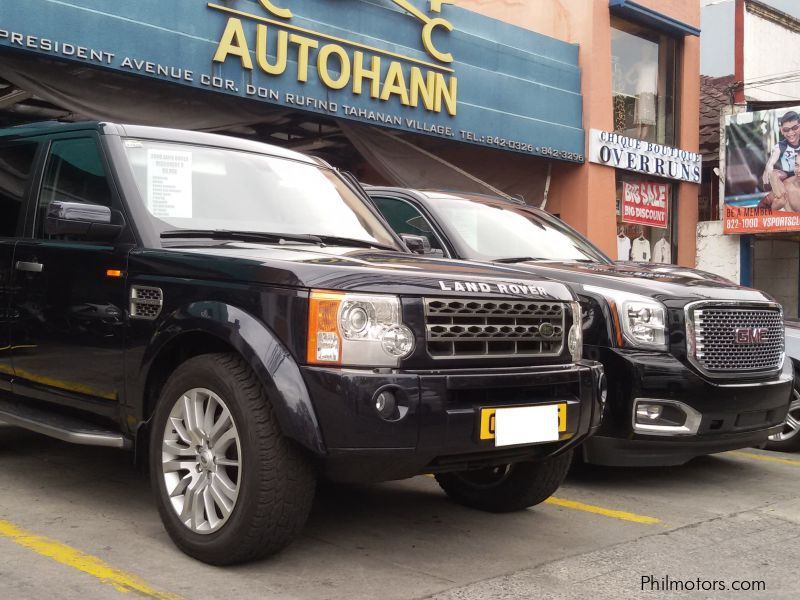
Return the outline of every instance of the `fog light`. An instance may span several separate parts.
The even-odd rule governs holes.
[[[377,395],[375,399],[375,407],[379,415],[384,419],[391,419],[396,415],[397,404],[395,394],[388,390],[384,390]]]
[[[381,341],[383,349],[390,355],[399,358],[403,358],[409,355],[413,349],[414,343],[414,339],[413,334],[409,328],[403,325],[389,327],[384,332]]]
[[[635,399],[632,421],[634,432],[651,435],[676,436],[694,435],[698,432],[702,419],[702,414],[695,409],[679,401],[664,399]]]
[[[637,407],[636,411],[637,423],[647,423],[659,420],[661,418],[663,411],[663,406],[655,404],[646,404],[640,403]]]

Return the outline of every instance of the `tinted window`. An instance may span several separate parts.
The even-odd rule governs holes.
[[[58,141],[52,144],[46,167],[44,181],[38,204],[37,227],[37,237],[44,237],[43,228],[48,205],[53,201],[72,202],[101,205],[112,207],[112,194],[106,178],[105,171],[96,141],[91,138],[82,138]]]
[[[379,197],[381,198],[373,198],[373,202],[395,232],[399,234],[406,234],[422,236],[428,239],[433,250],[442,250],[442,246],[427,219],[412,205],[404,200]]]
[[[15,237],[19,232],[23,215],[23,202],[32,171],[37,145],[36,143],[15,143],[15,144],[0,146],[0,237]]]

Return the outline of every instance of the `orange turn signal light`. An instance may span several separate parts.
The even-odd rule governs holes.
[[[621,348],[624,346],[621,323],[620,324],[619,315],[616,304],[613,300],[609,299],[608,302],[610,309],[612,320],[613,325],[612,329],[614,330],[617,346]]]
[[[308,336],[307,341],[307,360],[309,364],[318,364],[341,365],[342,346],[337,320],[340,306],[345,294],[319,291],[312,291],[309,300]]]
[[[112,269],[108,269],[106,272],[106,276],[110,278],[122,278],[123,276],[123,272],[122,270]]]

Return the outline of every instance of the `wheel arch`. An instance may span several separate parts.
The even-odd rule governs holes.
[[[222,352],[238,353],[248,364],[264,387],[275,411],[282,433],[316,454],[324,454],[325,448],[315,411],[298,366],[289,352],[272,331],[262,322],[242,309],[220,302],[195,302],[172,313],[161,323],[148,345],[139,368],[140,377],[138,389],[139,405],[137,441],[152,416],[160,391],[175,368],[190,358],[203,354]]]

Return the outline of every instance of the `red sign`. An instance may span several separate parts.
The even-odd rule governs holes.
[[[787,232],[800,230],[800,213],[775,210],[767,206],[759,206],[739,207],[726,205],[724,211],[724,233],[740,234],[770,232]]]
[[[623,222],[631,223],[666,229],[668,225],[668,205],[670,189],[669,184],[664,183],[642,182],[631,183],[623,182],[621,209],[621,217]]]

